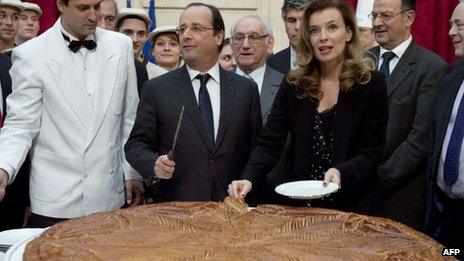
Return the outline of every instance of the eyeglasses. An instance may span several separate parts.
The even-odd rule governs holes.
[[[183,35],[187,30],[190,30],[192,33],[196,34],[200,34],[206,31],[207,30],[215,30],[215,28],[209,27],[205,27],[198,25],[194,25],[189,27],[185,26],[179,27],[176,29],[179,35]]]
[[[394,18],[396,16],[409,11],[412,9],[407,9],[409,10],[404,10],[399,12],[395,14],[390,12],[383,12],[379,13],[373,12],[367,16],[373,21],[376,20],[378,18],[385,22],[390,20]]]
[[[269,35],[265,35],[251,34],[249,35],[237,34],[232,37],[232,39],[234,44],[243,44],[246,38],[248,38],[249,42],[252,44],[257,44],[261,42],[264,38],[269,37]]]

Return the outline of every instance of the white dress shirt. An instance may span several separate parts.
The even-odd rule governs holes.
[[[236,69],[236,74],[237,74],[246,78],[249,78],[253,80],[258,86],[259,93],[261,93],[261,91],[264,79],[264,76],[266,68],[266,64],[263,65],[263,66],[255,70],[249,74],[247,74],[244,72],[238,67]]]
[[[411,43],[412,41],[412,36],[410,36],[407,40],[402,43],[392,50],[388,50],[380,46],[380,51],[378,68],[379,70],[383,62],[383,60],[382,55],[386,52],[392,51],[390,52],[392,52],[397,56],[392,59],[391,60],[389,64],[389,70],[390,74],[393,72],[396,66],[404,53]]]
[[[219,64],[217,63],[211,68],[207,72],[211,77],[209,81],[208,81],[206,85],[210,98],[212,107],[213,115],[214,139],[215,141],[217,134],[219,125],[220,111],[220,83]],[[199,104],[199,90],[201,85],[200,80],[195,78],[199,74],[204,74],[194,69],[187,65],[186,64],[187,69],[194,91],[197,102]]]
[[[85,86],[83,86],[86,90],[90,101],[94,105],[95,93],[97,86],[98,73],[96,67],[97,62],[96,49],[90,50],[84,47],[82,47],[75,53],[70,50],[69,51],[74,61],[75,65],[75,74],[80,75],[79,79],[80,78]],[[69,37],[70,41],[76,40],[77,41],[79,40],[64,29],[60,23],[62,33]],[[87,36],[84,40],[95,40],[94,36],[93,34]],[[67,44],[69,44],[63,37],[63,39]]]
[[[449,188],[445,183],[443,174],[444,164],[452,132],[455,122],[459,105],[464,93],[464,81],[461,85],[454,102],[453,108],[448,123],[446,132],[442,146],[442,149],[439,161],[437,180],[437,183],[441,190],[449,197],[455,199],[464,199],[464,147],[462,143],[461,145],[459,163],[459,174],[458,178],[454,184]]]
[[[295,49],[291,46],[290,47],[290,70],[294,70],[298,68],[299,67],[297,63],[297,54]]]

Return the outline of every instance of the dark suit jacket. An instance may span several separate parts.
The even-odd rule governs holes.
[[[393,71],[387,79],[389,116],[387,127],[387,143],[381,154],[381,163],[378,169],[380,191],[385,202],[385,213],[386,217],[402,222],[416,229],[422,229],[423,223],[425,200],[425,176],[430,138],[430,130],[432,125],[437,86],[442,77],[448,69],[448,65],[437,55],[412,42],[406,50]],[[372,51],[377,58],[379,57],[380,47],[375,47]]]
[[[148,75],[145,64],[137,59],[134,59],[135,69],[136,69],[137,83],[137,88],[139,96],[140,97],[142,90],[143,85],[148,79]]]
[[[385,130],[388,117],[387,107],[386,84],[383,76],[375,71],[370,82],[363,86],[355,85],[353,91],[346,93],[340,92],[337,105],[333,132],[334,138],[334,146],[333,159],[334,165],[341,173],[341,189],[336,200],[338,209],[366,212],[366,209],[356,209],[356,205],[361,196],[369,189],[376,177],[377,156],[385,143]],[[312,148],[313,142],[313,124],[316,111],[316,103],[309,99],[298,99],[292,86],[284,81],[276,96],[271,113],[255,148],[241,178],[250,180],[254,187],[261,186],[264,175],[269,172],[276,163],[287,138],[287,132],[291,133],[291,142],[286,177],[282,182],[308,179],[308,172],[310,164],[310,155],[314,153]]]
[[[25,160],[14,182],[6,187],[6,194],[4,198],[0,203],[0,231],[10,229],[20,228],[23,226],[26,209],[29,204],[29,170],[30,164],[28,159]],[[2,107],[3,117],[6,117],[6,97],[12,92],[11,81],[9,70],[11,67],[11,63],[10,58],[4,55],[0,54],[0,79],[2,90],[3,109]]]
[[[232,73],[220,69],[221,104],[219,126],[215,144],[210,145],[187,70],[185,65],[179,69],[148,81],[145,85],[132,132],[125,146],[126,157],[128,161],[142,176],[147,177],[153,176],[154,164],[158,156],[166,154],[171,148],[179,114],[183,104],[185,109],[181,128],[175,149],[175,169],[172,179],[159,181],[155,189],[155,201],[197,201],[222,200],[227,194],[227,187],[231,181],[239,178],[248,159],[262,124],[258,90],[256,84],[249,80]]]
[[[440,220],[439,216],[441,212],[437,206],[437,203],[442,205],[444,204],[437,195],[441,193],[441,189],[437,186],[437,178],[439,161],[442,151],[442,147],[446,133],[448,124],[452,111],[455,99],[464,78],[464,70],[460,69],[456,70],[445,76],[440,85],[437,98],[435,113],[435,119],[432,130],[432,141],[427,174],[426,207],[426,215],[425,224],[426,232],[432,234],[437,231]]]
[[[271,67],[284,75],[288,73],[291,67],[290,64],[290,47],[288,47],[284,49],[275,54],[268,58],[267,63]]]

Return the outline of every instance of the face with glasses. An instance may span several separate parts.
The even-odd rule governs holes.
[[[265,64],[268,52],[272,52],[273,45],[274,41],[273,37],[268,34],[265,29],[265,26],[262,21],[254,17],[245,17],[237,23],[233,29],[233,33],[231,41],[232,49],[238,67],[243,71],[248,74],[261,67]]]
[[[98,21],[97,26],[104,29],[112,31],[115,31],[116,23],[116,12],[115,5],[113,2],[109,1],[103,1],[101,2],[100,13],[101,13],[100,18]]]
[[[120,32],[128,36],[132,39],[134,55],[136,57],[140,56],[142,50],[144,45],[148,38],[148,34],[147,25],[144,20],[136,18],[128,18],[123,20],[119,28],[119,32]]]
[[[26,41],[33,38],[37,36],[39,29],[39,20],[38,13],[32,10],[26,10],[22,12],[21,11],[20,17],[19,28],[16,37],[22,39]]]
[[[393,49],[408,39],[410,35],[410,30],[415,17],[413,10],[402,10],[402,0],[375,0],[372,13],[370,15],[372,22],[374,32],[374,36],[377,42],[384,48],[389,50]]]
[[[5,6],[1,6],[0,9],[0,41],[4,43],[13,45],[15,36],[18,30],[19,24],[19,17],[20,13],[18,9],[13,7]]]
[[[224,36],[224,31],[215,32],[213,28],[213,24],[212,12],[208,7],[202,6],[192,6],[188,8],[181,14],[179,22],[179,34],[182,56],[185,62],[194,69],[203,72],[207,71],[217,63],[220,51],[218,46],[221,46]]]
[[[347,27],[339,10],[335,8],[328,8],[311,14],[308,27],[306,28],[314,56],[323,66],[331,66],[335,67],[342,62],[347,45],[351,40],[353,36],[351,29]]]

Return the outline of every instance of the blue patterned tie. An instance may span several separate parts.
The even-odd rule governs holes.
[[[395,57],[396,57],[395,53],[391,52],[386,52],[382,55],[383,61],[380,67],[379,71],[382,72],[387,78],[390,74],[389,65],[391,60]]]
[[[459,163],[461,147],[464,135],[464,99],[461,98],[460,104],[457,112],[448,147],[444,164],[444,179],[445,183],[449,188],[453,185],[458,178],[459,174]]]
[[[206,86],[207,83],[210,78],[210,74],[198,74],[195,78],[200,80],[201,86],[200,84],[199,95],[199,108],[202,115],[205,126],[208,133],[208,136],[211,142],[211,144],[214,144],[214,128],[213,117],[212,106],[210,96]]]

